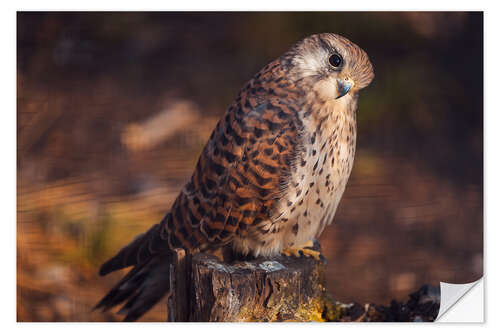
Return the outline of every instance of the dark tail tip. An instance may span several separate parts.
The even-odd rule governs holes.
[[[155,305],[162,298],[167,294],[170,287],[170,256],[166,254],[151,257],[150,259],[136,266],[122,278],[122,280],[105,295],[94,308],[94,310],[102,308],[103,311],[106,311],[124,302],[126,303],[118,313],[125,315],[124,321],[134,321],[138,319]],[[115,266],[111,260],[102,266],[99,272],[100,275],[105,275],[115,270]]]
[[[100,276],[104,276],[114,271],[116,269],[112,268],[116,265],[113,265],[113,261],[114,257],[103,264],[102,265],[99,270],[99,274]]]

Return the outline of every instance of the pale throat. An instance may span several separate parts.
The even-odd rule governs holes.
[[[316,134],[326,137],[335,132],[340,135],[342,133],[348,135],[342,129],[349,127],[354,140],[356,136],[356,122],[357,100],[357,95],[349,93],[342,97],[337,99],[337,93],[336,89],[332,89],[331,85],[321,85],[307,96],[313,111],[309,120],[309,130],[322,132]]]

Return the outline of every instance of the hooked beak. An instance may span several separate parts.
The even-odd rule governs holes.
[[[353,86],[354,84],[352,80],[348,78],[347,78],[343,80],[341,79],[337,79],[338,90],[339,94],[336,98],[337,99],[341,98],[342,97],[348,93]]]

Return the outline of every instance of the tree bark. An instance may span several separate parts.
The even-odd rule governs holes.
[[[334,309],[325,289],[324,265],[311,258],[300,258],[280,256],[273,258],[260,258],[247,261],[233,261],[228,263],[211,254],[201,253],[188,259],[181,249],[177,254],[177,260],[171,273],[171,293],[168,299],[168,321],[324,321],[331,317]]]

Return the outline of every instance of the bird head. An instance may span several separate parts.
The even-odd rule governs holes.
[[[310,36],[295,44],[284,56],[284,61],[288,65],[290,77],[297,85],[309,90],[315,91],[319,97],[325,100],[341,99],[345,96],[352,96],[370,84],[374,77],[373,67],[365,51],[344,37],[331,33],[323,33]]]

